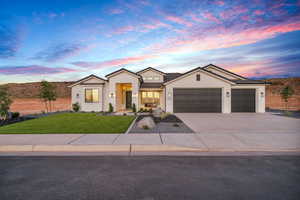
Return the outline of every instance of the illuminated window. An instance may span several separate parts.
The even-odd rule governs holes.
[[[99,90],[97,89],[85,89],[85,102],[88,103],[95,103],[99,102]]]
[[[152,98],[153,96],[153,92],[147,92],[147,97]]]
[[[150,92],[142,92],[142,104],[155,104],[159,105],[160,97],[160,93],[158,92],[152,91],[148,91]]]

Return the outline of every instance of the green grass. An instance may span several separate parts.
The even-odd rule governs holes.
[[[64,113],[62,114],[56,114],[45,117],[40,118],[17,123],[0,127],[0,134],[33,134],[68,133],[124,133],[128,128],[135,117],[133,116],[99,116],[95,113]]]

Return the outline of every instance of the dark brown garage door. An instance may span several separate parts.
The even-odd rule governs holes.
[[[222,104],[221,106],[222,98],[222,89],[220,88],[177,88],[172,92],[174,92],[174,96],[173,109],[175,113],[220,113],[222,110]]]
[[[231,92],[231,112],[255,112],[255,98],[256,94],[255,89],[232,89]]]

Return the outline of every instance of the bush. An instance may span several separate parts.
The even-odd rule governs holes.
[[[75,103],[72,105],[73,111],[78,112],[80,110],[80,106],[78,102],[76,103]]]
[[[132,110],[135,114],[136,112],[136,104],[134,102],[132,106]]]
[[[114,109],[111,103],[109,103],[109,113],[112,113]]]
[[[144,112],[144,110],[145,109],[141,108],[139,110],[140,113]]]
[[[18,112],[13,112],[12,114],[12,118],[15,119],[19,117],[20,115],[20,113]]]
[[[151,107],[149,110],[149,113],[153,113],[153,111]]]
[[[160,117],[162,120],[169,116],[171,113],[167,112],[165,112],[161,114]]]
[[[143,125],[142,128],[146,130],[150,129],[149,128],[147,125]]]

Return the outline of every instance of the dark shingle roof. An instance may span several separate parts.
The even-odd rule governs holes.
[[[164,77],[164,82],[166,82],[174,79],[182,75],[181,73],[166,73]]]
[[[143,82],[140,87],[141,88],[161,88],[163,84],[164,83],[147,83]]]
[[[265,81],[255,80],[245,79],[247,80],[233,80],[233,82],[235,82],[237,84],[266,84],[266,82]]]

